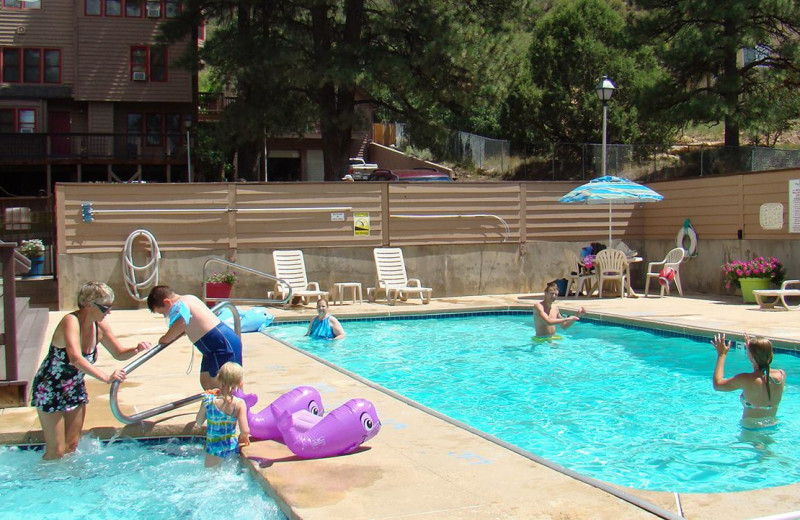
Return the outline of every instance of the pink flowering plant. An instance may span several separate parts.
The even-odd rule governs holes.
[[[232,271],[226,271],[221,273],[214,272],[209,275],[205,281],[209,283],[226,283],[230,285],[234,285],[238,280],[236,273]]]
[[[740,287],[740,278],[756,278],[769,279],[777,285],[781,284],[785,275],[785,270],[782,264],[774,257],[767,258],[763,257],[757,257],[749,261],[743,261],[737,260],[725,263],[721,268],[726,282],[725,284],[728,289],[733,286]]]

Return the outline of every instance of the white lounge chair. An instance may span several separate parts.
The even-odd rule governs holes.
[[[754,290],[753,293],[760,309],[772,309],[779,303],[787,310],[800,310],[800,304],[792,306],[786,302],[786,297],[800,297],[800,289],[786,289],[790,285],[800,285],[800,280],[785,280],[779,289]],[[765,301],[764,298],[774,298],[774,301]]]
[[[410,294],[419,294],[423,304],[429,304],[433,288],[422,287],[420,279],[413,278],[408,280],[402,250],[398,248],[374,248],[374,256],[377,273],[377,280],[376,287],[367,288],[367,296],[370,301],[375,301],[380,291],[384,292],[388,303],[393,306],[398,298],[405,302]]]
[[[291,287],[293,297],[299,298],[305,306],[308,302],[308,297],[314,297],[315,301],[320,298],[328,298],[330,292],[320,290],[318,282],[308,282],[305,266],[303,253],[299,250],[278,250],[273,252],[273,258],[275,269],[275,276],[284,281]],[[275,287],[275,295],[277,299],[283,299],[288,293],[288,287],[277,281]]]
[[[680,266],[685,256],[685,249],[678,247],[669,251],[664,259],[659,262],[650,262],[648,265],[648,271],[646,275],[645,294],[647,298],[650,281],[653,278],[658,279],[660,273],[664,268],[669,267],[674,270],[674,282],[677,288],[679,295],[682,296],[682,288],[680,280]],[[669,292],[668,284],[661,287],[661,296],[663,297],[665,291]]]

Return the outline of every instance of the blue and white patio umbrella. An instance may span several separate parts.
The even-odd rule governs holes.
[[[602,176],[574,189],[558,200],[563,203],[604,204],[608,204],[609,210],[609,239],[608,246],[611,247],[612,233],[612,204],[632,204],[646,202],[657,202],[663,200],[663,196],[645,186],[623,178],[612,176]]]

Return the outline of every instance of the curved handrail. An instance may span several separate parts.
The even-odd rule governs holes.
[[[187,397],[131,415],[124,414],[119,408],[118,397],[120,381],[115,380],[111,383],[110,394],[110,407],[115,418],[123,424],[134,424],[159,414],[167,412],[186,405],[201,399],[204,394],[200,393]],[[123,368],[127,376],[177,340],[177,338],[171,342],[166,344],[160,343]],[[234,320],[234,329],[237,335],[241,337],[241,318],[234,304],[228,301],[222,301],[213,307],[212,311],[216,314],[224,307],[230,307]]]
[[[492,214],[436,214],[420,215],[398,214],[393,214],[389,216],[392,218],[419,219],[455,218],[492,218],[496,219],[504,226],[505,230],[502,242],[506,242],[509,234],[510,234],[510,228],[506,221],[498,215]]]
[[[267,273],[229,261],[219,257],[211,257],[203,264],[202,280],[208,279],[207,266],[212,263],[217,263],[259,276],[264,277],[279,283],[289,289],[287,295],[282,299],[273,299],[265,298],[261,299],[233,298],[225,299],[219,301],[229,301],[234,300],[238,302],[245,303],[286,304],[292,300],[292,289],[286,281]],[[203,286],[202,297],[205,302],[207,299],[206,285],[204,282]]]

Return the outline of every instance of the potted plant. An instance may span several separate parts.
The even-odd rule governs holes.
[[[232,287],[239,279],[234,271],[226,271],[220,273],[214,272],[209,275],[204,281],[205,285],[206,304],[210,306],[216,304],[217,299],[229,299]]]
[[[733,286],[741,288],[744,303],[755,303],[755,298],[752,290],[769,289],[771,283],[781,285],[785,275],[785,270],[782,264],[774,257],[767,258],[763,257],[757,257],[748,261],[735,260],[724,264],[721,268],[726,280],[726,288]]]
[[[44,261],[45,247],[41,239],[32,239],[30,240],[23,240],[17,250],[31,261],[31,267],[29,272],[25,276],[41,276]]]

